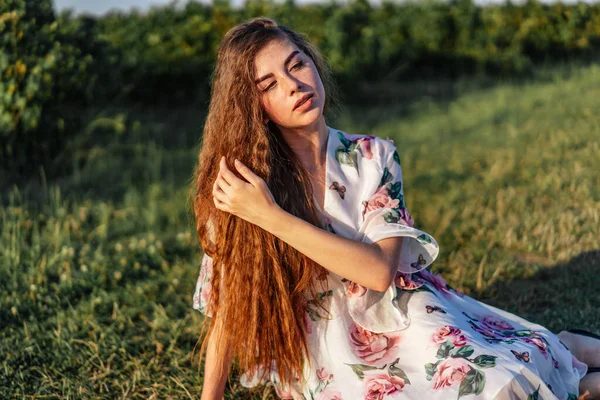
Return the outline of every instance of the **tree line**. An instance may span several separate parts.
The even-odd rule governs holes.
[[[52,0],[0,0],[0,168],[24,175],[34,166],[47,164],[83,126],[89,106],[119,103],[165,104],[179,106],[197,100],[207,100],[210,92],[209,81],[220,39],[231,27],[251,17],[267,16],[305,34],[324,53],[342,90],[354,83],[384,82],[445,77],[450,79],[473,75],[512,76],[530,74],[537,65],[558,61],[592,59],[600,46],[600,4],[544,4],[534,0],[519,4],[510,2],[481,6],[470,0],[395,2],[389,0],[373,6],[366,0],[355,0],[342,4],[335,2],[299,5],[292,0],[279,3],[269,0],[251,0],[236,8],[228,0],[214,0],[212,4],[189,2],[182,7],[155,7],[147,12],[112,12],[100,17],[74,14],[69,10],[57,14]],[[68,170],[68,162],[52,167],[46,172],[59,174]]]

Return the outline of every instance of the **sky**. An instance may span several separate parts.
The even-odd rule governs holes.
[[[187,0],[105,0],[101,1],[97,0],[54,0],[55,7],[60,11],[66,8],[70,8],[74,9],[76,14],[83,13],[89,13],[97,15],[101,15],[112,9],[116,9],[128,11],[135,7],[142,11],[149,9],[153,5],[164,5],[175,2],[181,5],[187,3]],[[502,0],[475,0],[475,3],[482,4],[494,2],[502,2]],[[299,4],[319,0],[297,0],[298,5]],[[233,5],[241,4],[243,0],[232,0]],[[563,3],[573,3],[578,2],[575,0],[562,0]],[[202,0],[199,2],[211,3],[211,0]],[[550,3],[555,1],[547,0],[542,0],[543,2]],[[584,2],[594,2],[591,0],[587,0]],[[520,2],[516,0],[515,3]]]

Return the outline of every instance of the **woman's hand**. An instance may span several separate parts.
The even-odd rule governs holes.
[[[276,214],[282,210],[274,199],[265,181],[254,173],[240,161],[236,160],[234,164],[236,169],[248,182],[240,179],[228,168],[224,155],[219,164],[220,170],[213,186],[213,200],[217,209],[231,213],[251,223],[259,226],[268,231],[269,224],[276,220]]]

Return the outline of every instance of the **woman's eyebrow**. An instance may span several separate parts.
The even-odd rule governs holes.
[[[284,62],[284,65],[287,69],[287,66],[295,55],[299,53],[299,51],[297,50],[295,50],[288,56]],[[269,73],[260,78],[255,81],[255,84],[257,84],[273,76],[273,73]]]

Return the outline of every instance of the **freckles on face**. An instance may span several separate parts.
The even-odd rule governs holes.
[[[296,45],[287,40],[273,40],[257,53],[255,64],[256,87],[259,92],[262,106],[268,118],[276,124],[285,127],[297,127],[310,124],[320,117],[324,108],[325,95],[323,85],[316,68],[311,58],[300,50]],[[294,110],[295,103],[306,94],[313,94],[312,98],[305,105]]]

